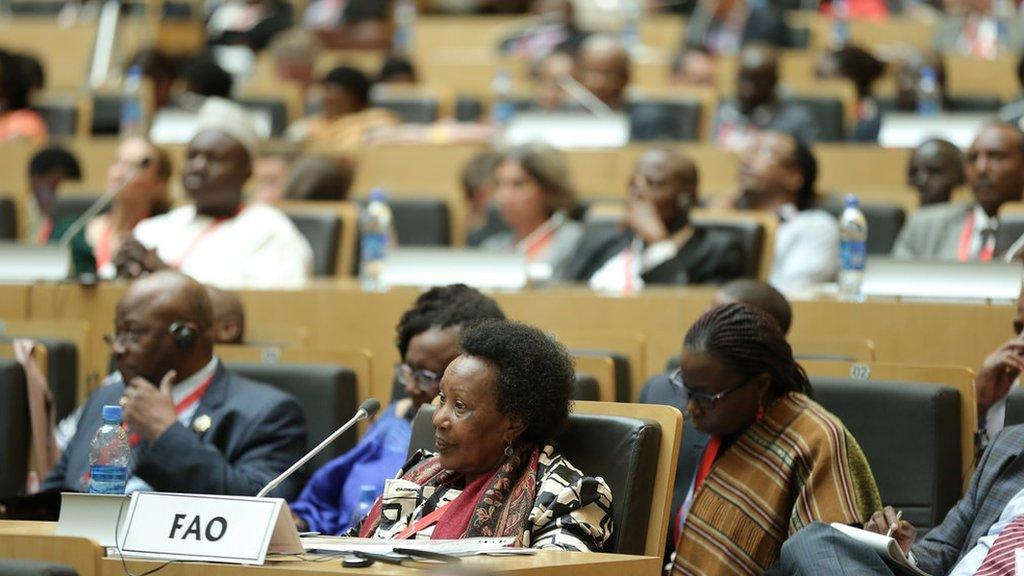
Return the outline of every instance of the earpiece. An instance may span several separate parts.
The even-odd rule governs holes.
[[[170,324],[169,331],[177,346],[181,349],[188,349],[194,344],[197,337],[197,333],[195,329],[186,322],[177,321]]]

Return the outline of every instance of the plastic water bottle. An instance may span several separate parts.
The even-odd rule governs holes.
[[[621,9],[622,24],[620,30],[620,40],[622,44],[630,53],[635,55],[640,45],[640,33],[639,28],[642,9],[639,0],[622,0],[620,5]]]
[[[392,39],[392,48],[394,53],[398,55],[409,56],[412,52],[413,37],[416,18],[416,7],[415,0],[397,0],[394,10],[394,20],[395,26]]]
[[[376,501],[378,496],[378,492],[377,487],[371,484],[364,484],[360,486],[360,494],[359,499],[353,513],[351,521],[353,525],[363,518],[369,513]]]
[[[831,30],[831,38],[832,46],[835,50],[843,47],[849,42],[849,8],[847,0],[832,0],[832,6],[833,18]]]
[[[105,405],[102,409],[103,423],[92,440],[89,457],[90,469],[90,478],[87,492],[102,494],[124,494],[128,476],[131,452],[127,434],[121,425],[122,409],[120,405]]]
[[[924,115],[935,115],[939,113],[941,109],[941,97],[938,84],[937,73],[934,67],[929,66],[925,66],[921,68],[917,89],[917,113]]]
[[[845,206],[840,219],[840,263],[839,284],[840,298],[848,300],[855,300],[859,298],[866,260],[866,241],[868,232],[866,218],[860,209],[858,197],[852,195],[846,195]]]
[[[381,278],[383,268],[388,258],[391,240],[393,233],[391,208],[386,204],[386,196],[383,190],[378,188],[371,192],[370,201],[361,216],[360,222],[361,238],[361,261],[360,278],[363,289],[367,290],[376,291],[384,289]]]
[[[512,85],[512,79],[510,73],[505,67],[498,68],[492,81],[492,91],[494,95],[494,102],[492,108],[492,118],[495,124],[500,128],[504,128],[508,126],[515,114],[515,107],[511,99]]]
[[[124,137],[143,134],[143,107],[141,99],[141,86],[143,78],[142,68],[136,65],[130,67],[126,73],[124,81],[124,89],[120,111],[120,135]]]

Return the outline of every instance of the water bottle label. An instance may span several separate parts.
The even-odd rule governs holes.
[[[123,466],[99,465],[91,465],[90,470],[89,493],[112,494],[124,494],[127,481],[127,468]]]
[[[388,248],[389,238],[387,233],[380,232],[364,233],[361,239],[361,258],[364,263],[383,261],[386,257]]]
[[[493,114],[495,122],[503,126],[510,123],[515,114],[515,107],[511,102],[505,101],[495,103]]]
[[[854,271],[864,271],[866,260],[866,247],[864,242],[856,241],[842,241],[840,247],[841,265],[841,269],[845,271],[853,270]]]

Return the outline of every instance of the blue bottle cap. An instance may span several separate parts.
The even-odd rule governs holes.
[[[855,208],[859,207],[859,199],[856,195],[852,194],[846,194],[844,203],[846,207],[851,207]]]
[[[373,202],[377,201],[382,202],[386,202],[387,196],[385,190],[381,188],[374,188],[370,194],[370,201]]]
[[[102,418],[104,422],[120,422],[122,418],[122,407],[119,405],[104,405],[102,409]]]

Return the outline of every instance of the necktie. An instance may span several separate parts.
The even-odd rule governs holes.
[[[1015,550],[1020,547],[1024,547],[1024,515],[1020,515],[1007,525],[1000,533],[986,555],[979,569],[975,572],[975,576],[1013,576],[1015,568]]]

